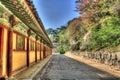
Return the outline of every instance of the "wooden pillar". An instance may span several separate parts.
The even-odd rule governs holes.
[[[48,46],[47,48],[47,57],[48,55]]]
[[[49,46],[48,48],[48,57],[49,55]]]
[[[43,54],[43,60],[44,58],[44,43],[42,43],[43,50],[42,48]]]
[[[2,53],[3,49],[2,49],[3,46],[2,43],[3,43],[3,40],[2,37],[5,35],[3,34],[3,30],[0,28],[0,76],[2,76],[2,64],[4,63],[2,62],[2,54],[3,52]],[[3,35],[3,36],[2,35]]]
[[[46,58],[48,56],[47,45],[46,47]]]
[[[44,53],[44,59],[45,57],[45,45],[44,43],[43,53],[44,51],[43,55]]]
[[[41,61],[41,41],[39,45],[40,45],[39,53],[40,59]]]
[[[27,67],[29,67],[30,63],[29,56],[30,51],[30,47],[29,38],[31,34],[31,30],[29,29],[27,32],[28,37],[27,40],[27,56],[26,57],[27,61],[26,59],[27,63]]]
[[[49,56],[50,54],[50,46],[49,48]]]
[[[49,48],[47,48],[47,53],[49,57]]]
[[[13,44],[13,29],[16,24],[17,24],[16,21],[16,17],[14,15],[10,15],[9,19],[10,27],[8,31],[8,41],[7,48],[8,46],[7,57],[7,74],[9,78],[12,74],[12,58]]]
[[[46,57],[46,45],[45,47],[45,59]]]
[[[35,62],[37,62],[37,44],[38,36],[34,37],[36,38],[35,45]]]
[[[41,56],[42,54],[41,58],[43,59],[44,57],[44,53],[43,55],[44,51],[43,52],[44,48],[43,39],[41,42]]]
[[[50,48],[50,55],[52,55],[52,48]]]
[[[48,49],[48,57],[50,55],[49,52],[49,46]]]
[[[35,41],[35,62],[37,62],[37,41]]]
[[[27,61],[27,67],[29,67],[29,36],[27,39],[27,59],[26,57]]]
[[[50,47],[49,49],[49,56],[50,54]]]
[[[49,48],[49,53],[51,56],[51,48]]]
[[[49,53],[51,56],[51,47],[50,49],[50,53]]]
[[[9,78],[12,74],[12,56],[13,44],[13,29],[11,27],[8,31],[8,49],[7,56],[8,54],[7,59],[7,74]]]
[[[45,59],[45,53],[46,49],[44,45],[43,46],[43,56]]]
[[[44,58],[46,58],[46,44],[44,47]]]
[[[41,49],[42,45],[41,47],[42,39],[40,39],[40,61],[42,59],[41,56],[41,52],[42,50],[41,51],[42,47]]]

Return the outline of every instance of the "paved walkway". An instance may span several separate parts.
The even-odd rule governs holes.
[[[48,65],[44,68],[42,72],[41,71],[35,76],[33,80],[120,80],[118,77],[114,76],[113,75],[101,70],[91,66],[82,62],[72,58],[72,57],[69,56],[69,57],[65,55],[53,55],[53,56],[48,63]]]

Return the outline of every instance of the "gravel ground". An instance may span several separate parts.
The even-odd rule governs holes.
[[[37,74],[34,78],[34,80],[120,80],[120,78],[117,77],[111,74],[97,68],[91,66],[79,60],[79,61],[77,60],[72,58],[72,57],[64,55],[60,55],[61,54],[57,55],[53,55],[52,57],[44,69]],[[73,57],[75,58],[75,56]]]

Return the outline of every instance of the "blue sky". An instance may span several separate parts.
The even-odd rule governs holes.
[[[61,26],[66,25],[68,21],[79,16],[79,14],[73,10],[75,10],[75,0],[33,0],[33,2],[35,6],[42,21],[44,25],[45,29],[51,28],[55,29]]]

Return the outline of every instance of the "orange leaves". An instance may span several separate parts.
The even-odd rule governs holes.
[[[82,20],[83,23],[89,25],[91,25],[95,23],[93,22],[95,21],[91,20],[91,17],[95,16],[93,15],[97,13],[95,12],[98,11],[97,7],[98,3],[99,0],[82,0],[78,3],[75,4],[77,4],[76,7],[76,11],[80,13],[81,16],[80,16]]]

